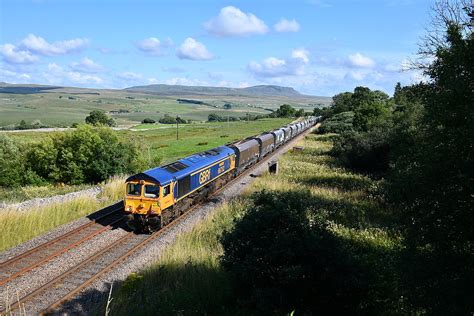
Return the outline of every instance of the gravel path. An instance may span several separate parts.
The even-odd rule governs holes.
[[[255,176],[250,176],[266,172],[269,165],[265,162],[254,168],[251,173],[241,177],[238,181],[228,186],[217,196],[210,201],[197,208],[182,221],[121,264],[117,269],[105,275],[83,291],[81,295],[61,308],[61,313],[86,315],[107,295],[110,283],[123,281],[130,273],[139,271],[157,260],[167,245],[173,242],[180,233],[188,231],[197,223],[207,216],[224,202],[241,193],[251,183],[255,180]],[[6,286],[0,288],[0,307],[8,301],[11,303],[16,301],[17,295],[20,297],[50,280],[64,271],[80,262],[124,235],[126,231],[120,228],[105,232],[95,237],[90,241],[55,258],[44,265],[29,272]],[[35,238],[0,254],[0,262],[19,254],[88,222],[89,218],[82,218],[76,221],[63,225],[44,235]],[[295,144],[297,140],[286,145],[270,159],[275,160]],[[33,306],[27,308],[28,314],[34,314],[40,311],[41,306]]]

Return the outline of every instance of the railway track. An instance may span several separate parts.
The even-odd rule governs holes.
[[[19,299],[14,303],[5,307],[0,312],[0,316],[3,312],[7,314],[19,310],[28,314],[39,310],[43,310],[42,314],[54,313],[63,303],[73,298],[99,278],[109,272],[142,249],[151,242],[158,238],[181,222],[198,207],[205,203],[204,201],[193,206],[179,217],[163,228],[152,235],[137,235],[131,232],[126,234],[91,256],[35,290]],[[264,158],[258,163],[230,181],[224,186],[212,194],[209,198],[215,197],[230,185],[239,181],[242,177],[251,173],[254,168],[267,162],[279,151],[305,136],[311,129],[296,138],[290,143],[278,149],[270,155]],[[66,252],[65,248],[69,249],[82,243],[87,240],[85,236],[83,241],[78,241],[69,243],[70,246],[64,247],[53,254],[59,251]],[[43,262],[51,259],[42,259]],[[20,272],[14,272],[13,275]]]
[[[109,229],[120,221],[122,217],[121,211],[123,207],[121,203],[117,203],[108,211],[87,223],[76,228],[47,242],[39,245],[19,255],[0,263],[0,287],[4,286],[15,279],[42,265],[62,254],[78,246]]]

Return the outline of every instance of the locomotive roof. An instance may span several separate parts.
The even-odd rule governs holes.
[[[226,146],[222,146],[183,158],[173,163],[148,170],[142,173],[139,173],[128,178],[126,181],[139,180],[146,180],[158,183],[161,185],[167,185],[174,178],[179,179],[199,170],[230,155],[234,154],[234,150]]]

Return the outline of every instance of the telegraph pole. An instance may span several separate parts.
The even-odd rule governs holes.
[[[179,116],[177,116],[176,119],[176,140],[179,140]]]

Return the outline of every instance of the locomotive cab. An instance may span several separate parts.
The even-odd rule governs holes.
[[[160,186],[159,184],[144,180],[133,180],[127,182],[124,202],[125,218],[127,225],[134,230],[138,231],[149,225],[154,226],[160,226],[160,219],[161,211],[167,207],[173,204],[173,198],[171,192],[171,184],[164,186]]]

